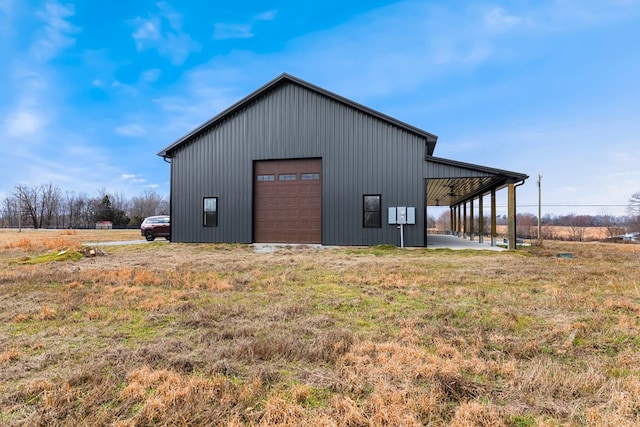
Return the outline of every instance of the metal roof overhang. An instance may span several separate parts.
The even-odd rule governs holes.
[[[439,173],[434,176],[427,176],[426,193],[426,206],[453,206],[482,196],[494,190],[500,190],[509,184],[523,181],[527,179],[528,175],[520,173],[467,163],[441,158],[429,156],[425,161],[439,166]]]

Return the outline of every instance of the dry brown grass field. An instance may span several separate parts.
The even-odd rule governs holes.
[[[640,424],[640,246],[592,243],[549,243],[513,251],[461,251],[389,248],[280,248],[271,253],[256,253],[250,245],[179,244],[160,241],[141,245],[97,247],[92,251],[79,243],[142,238],[134,231],[65,232],[1,231],[0,236],[0,425],[174,426],[179,425],[261,426],[561,426],[634,426]],[[559,258],[560,253],[571,253],[574,258]]]
[[[58,246],[65,247],[103,242],[144,240],[139,229],[119,230],[84,230],[66,229],[62,230],[58,229],[24,229],[20,232],[16,229],[4,229],[0,228],[0,251],[15,248],[29,249],[29,246],[54,249]]]
[[[610,230],[606,227],[580,227],[558,226],[548,226],[544,225],[542,229],[542,236],[546,238],[545,236],[552,236],[554,240],[578,240],[580,235],[584,241],[590,241],[603,240],[610,237]],[[506,236],[508,233],[508,227],[504,225],[497,225],[497,233],[501,236]],[[528,231],[531,235],[535,236],[537,232],[537,227],[528,227]],[[624,234],[624,229],[620,229],[616,231],[616,233]]]

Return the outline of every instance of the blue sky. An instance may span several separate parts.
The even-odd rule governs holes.
[[[519,212],[537,212],[537,175],[542,173],[543,213],[625,214],[629,196],[640,189],[640,0],[609,0],[419,1],[397,2],[375,0],[344,2],[245,1],[240,3],[202,0],[110,2],[74,1],[0,0],[0,200],[9,195],[16,185],[54,183],[64,191],[83,192],[93,197],[102,188],[131,198],[150,188],[168,196],[169,166],[155,153],[284,71],[439,136],[435,156],[527,173],[531,177],[518,191]]]

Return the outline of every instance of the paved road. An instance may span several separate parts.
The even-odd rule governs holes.
[[[490,245],[490,239],[485,238],[484,243],[479,243],[477,236],[473,241],[450,235],[427,235],[427,248],[434,249],[440,248],[459,249],[491,250],[500,251],[504,250],[504,248]]]

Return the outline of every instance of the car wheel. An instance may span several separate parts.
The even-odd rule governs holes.
[[[165,236],[165,239],[168,241],[170,241],[170,236]]]
[[[145,239],[148,241],[153,241],[155,238],[155,236],[152,230],[146,230],[145,233]]]

